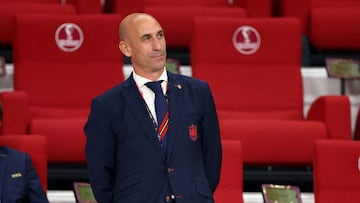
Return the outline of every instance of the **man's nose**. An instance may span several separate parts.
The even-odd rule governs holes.
[[[160,50],[162,47],[161,48],[162,44],[161,39],[154,38],[153,41],[153,49],[156,50]]]

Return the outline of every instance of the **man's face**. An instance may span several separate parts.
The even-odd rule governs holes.
[[[129,27],[129,37],[128,46],[130,47],[131,57],[132,63],[135,69],[141,69],[141,71],[152,72],[156,72],[163,69],[165,65],[166,61],[166,44],[163,30],[157,21],[151,18],[139,18],[134,21]]]

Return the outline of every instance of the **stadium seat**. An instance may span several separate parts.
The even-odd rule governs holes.
[[[342,3],[319,6],[314,5],[310,13],[310,32],[309,36],[311,45],[318,51],[327,51],[334,50],[343,51],[347,50],[360,51],[360,28],[358,25],[360,17],[360,2],[356,0],[356,3],[352,4],[346,4],[346,2],[340,1]]]
[[[310,27],[312,15],[313,10],[324,8],[336,8],[340,10],[345,9],[350,7],[355,8],[360,7],[360,2],[356,0],[344,0],[340,1],[336,0],[294,0],[276,0],[279,2],[275,5],[280,8],[272,8],[277,10],[278,15],[284,17],[294,17],[298,18],[301,22],[302,30],[302,34],[307,35],[310,33],[311,29]],[[327,16],[331,19],[337,19],[331,16]],[[314,24],[314,28],[319,25],[321,24]],[[351,11],[350,15],[354,15]],[[341,10],[340,12],[342,14],[344,14]],[[334,26],[333,24],[329,26]],[[333,23],[336,24],[338,23]]]
[[[4,112],[2,134],[42,134],[47,137],[49,150],[48,155],[49,163],[85,163],[85,136],[83,132],[83,127],[90,111],[91,99],[99,94],[123,81],[123,56],[118,48],[119,37],[118,28],[121,17],[120,15],[111,15],[95,14],[93,15],[19,15],[16,20],[17,30],[14,43],[14,92],[0,92],[0,98],[2,102]]]
[[[1,29],[0,36],[0,45],[11,45],[15,34],[15,16],[21,14],[51,14],[55,15],[62,14],[76,14],[76,10],[74,6],[67,4],[61,4],[59,0],[54,1],[54,0],[43,1],[43,2],[35,0],[22,1],[18,1],[10,2],[5,1],[0,3],[0,25]]]
[[[328,95],[319,97],[311,106],[306,118],[303,112],[303,89],[301,73],[301,32],[299,20],[292,18],[240,18],[236,19],[224,18],[195,18],[194,23],[194,30],[190,50],[193,77],[208,81],[212,90],[219,118],[222,139],[237,139],[242,142],[244,164],[275,165],[307,165],[312,163],[314,141],[321,139],[351,139],[350,102],[347,96]]]
[[[316,142],[315,148],[314,171],[314,194],[316,203],[339,203],[337,202],[355,203],[359,202],[360,196],[360,142],[356,141],[332,140],[323,140]]]
[[[188,50],[189,46],[190,36],[192,28],[192,19],[197,16],[213,16],[220,17],[224,16],[233,17],[243,17],[247,16],[256,17],[270,16],[271,8],[271,0],[237,0],[233,1],[223,0],[200,0],[196,1],[190,0],[175,0],[171,1],[163,0],[110,0],[107,7],[111,8],[110,12],[115,13],[120,13],[126,15],[133,12],[144,12],[154,15],[160,23],[165,31],[168,48],[172,50],[175,49]]]
[[[207,7],[199,6],[187,7],[155,6],[149,6],[144,8],[144,12],[152,14],[158,20],[165,32],[166,41],[168,48],[179,48],[188,49],[190,44],[190,39],[192,27],[192,22],[194,17],[199,16],[228,17],[232,17],[236,18],[241,17],[246,17],[246,13],[244,9],[232,7],[221,7],[217,8],[213,7]],[[169,16],[169,10],[171,10],[172,15]]]
[[[271,17],[271,7],[272,3],[271,0],[209,0],[174,0],[170,1],[164,0],[107,0],[105,3],[105,8],[107,12],[114,13],[120,13],[126,15],[135,12],[143,12],[143,8],[150,6],[174,8],[180,7],[184,7],[188,8],[201,6],[204,7],[239,7],[245,10],[249,17]],[[168,15],[171,20],[172,15]]]
[[[216,203],[243,203],[243,175],[242,152],[242,146],[240,141],[236,140],[222,140],[222,149],[223,153],[221,174],[220,178],[220,182],[215,192],[214,197]]]
[[[360,2],[357,0],[345,0],[341,1],[333,0],[305,0],[301,1],[287,0],[280,0],[279,9],[280,16],[291,17],[296,17],[301,20],[302,28],[302,33],[305,38],[304,43],[305,53],[309,52],[310,56],[310,60],[309,65],[313,66],[324,65],[326,57],[335,57],[360,58],[358,51],[360,48],[360,29],[358,25],[358,20],[360,17]]]
[[[23,152],[29,154],[32,160],[33,165],[38,174],[40,178],[43,189],[47,192],[47,141],[45,136],[41,135],[34,135],[30,136],[26,135],[14,135],[10,136],[0,136],[0,145],[9,147]]]

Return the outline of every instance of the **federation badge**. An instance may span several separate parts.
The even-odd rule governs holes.
[[[79,26],[73,23],[65,23],[58,27],[56,31],[55,36],[55,40],[57,44],[60,49],[66,52],[71,52],[75,51],[80,48],[82,44],[84,39],[82,30]]]
[[[192,141],[196,141],[198,137],[197,132],[197,126],[193,124],[190,126],[189,127],[189,136]]]
[[[246,26],[241,26],[235,30],[234,34],[233,35],[233,44],[236,50],[242,54],[247,55],[255,54],[260,47],[261,43],[261,38],[259,33],[254,27],[244,25]]]

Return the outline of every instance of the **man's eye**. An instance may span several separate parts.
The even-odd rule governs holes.
[[[161,38],[165,35],[162,33],[159,33],[157,36],[159,37],[157,38]]]

